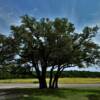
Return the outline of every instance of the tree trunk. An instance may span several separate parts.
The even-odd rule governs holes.
[[[57,76],[55,83],[55,88],[58,88],[58,78]]]
[[[39,87],[40,89],[44,89],[48,87],[47,86],[46,79],[43,77],[42,76],[39,80]]]
[[[39,88],[42,89],[47,88],[46,76],[46,72],[47,64],[44,62],[41,68],[42,68],[42,70],[39,82]]]
[[[47,67],[45,63],[44,64],[42,68],[41,66],[42,70],[41,72],[39,69],[39,68],[38,64],[34,63],[34,62],[33,60],[33,65],[36,71],[37,77],[39,81],[39,88],[42,89],[47,88],[46,77],[46,69]]]
[[[58,88],[58,79],[60,75],[60,66],[58,66],[58,69],[55,75],[54,74],[54,78],[52,82],[51,83],[50,89],[51,88]]]
[[[51,69],[50,74],[49,86],[49,88],[52,88],[52,84],[53,74],[54,65]]]
[[[58,88],[58,78],[60,77],[55,76],[53,81],[52,84],[52,88]]]

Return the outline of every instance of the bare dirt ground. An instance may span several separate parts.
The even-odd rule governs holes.
[[[6,89],[19,88],[38,88],[40,86],[37,84],[13,84],[9,83],[11,84],[0,84],[0,89]],[[62,88],[81,88],[94,87],[100,87],[100,84],[59,84],[59,87]]]

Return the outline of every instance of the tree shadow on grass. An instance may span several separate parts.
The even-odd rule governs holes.
[[[52,96],[61,98],[65,98],[66,97],[66,93],[65,95],[64,90],[58,89],[36,89],[32,91],[32,95],[39,96]]]
[[[88,100],[100,100],[100,95],[94,94],[89,95],[87,96],[88,98]]]
[[[79,88],[80,89],[75,89],[71,88],[73,89],[69,88],[71,89],[67,88],[69,89],[62,89],[65,90],[75,92],[80,92],[78,93],[83,92],[81,93],[86,92],[91,92],[96,94],[100,94],[100,88],[98,89],[90,89],[92,88],[88,89],[89,88],[85,89]]]
[[[40,97],[32,96],[32,99],[31,97],[27,97],[23,99],[20,100],[42,100]]]
[[[27,99],[28,98],[28,100],[42,100],[44,99],[41,99],[41,96],[47,97],[51,97],[49,96],[53,97],[57,97],[62,99],[65,98],[63,99],[67,98],[68,94],[69,95],[75,94],[73,95],[80,93],[86,93],[84,92],[94,93],[91,95],[87,95],[88,99],[89,100],[100,100],[100,94],[99,96],[100,90],[99,88],[99,90],[95,89],[29,89],[25,88],[27,89],[12,89],[4,90],[0,90],[0,92],[5,92],[6,93],[6,97],[11,98],[6,100],[27,100]],[[26,99],[21,99],[20,99],[21,97],[24,98]],[[26,95],[29,97],[23,97]]]
[[[9,90],[5,90],[1,91],[7,93],[4,95],[8,98],[11,98],[6,100],[21,100],[18,98],[22,97],[26,99],[25,100],[27,100],[27,99],[28,98],[28,100],[30,100],[31,100],[30,96],[32,96],[32,100],[43,100],[41,98],[41,96],[47,97],[51,96],[54,97],[65,98],[66,96],[66,94],[65,94],[63,89],[7,89]],[[24,95],[29,95],[27,96],[29,97],[24,97]]]

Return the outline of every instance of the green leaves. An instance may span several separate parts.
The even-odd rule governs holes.
[[[14,44],[15,42],[11,37],[7,37],[1,34],[0,37],[0,65],[9,64],[9,62],[13,60],[16,53],[16,48]]]
[[[38,20],[33,17],[31,17],[27,15],[21,17],[21,25],[17,26],[11,26],[12,35],[11,40],[11,41],[13,40],[18,51],[17,53],[20,54],[21,57],[28,60],[25,60],[28,62],[33,61],[38,64],[38,61],[43,62],[44,60],[48,63],[48,67],[50,65],[55,64],[55,65],[59,63],[62,65],[66,63],[68,65],[79,65],[83,66],[85,62],[86,63],[91,64],[95,64],[95,62],[99,60],[99,51],[100,47],[92,41],[92,38],[94,38],[99,28],[97,27],[99,26],[91,27],[86,27],[84,28],[82,33],[76,33],[74,32],[75,28],[74,25],[65,18],[57,18],[53,20],[51,20],[48,18],[42,18],[39,20],[38,18]],[[7,42],[11,45],[13,43]],[[14,51],[12,47],[10,48]],[[1,40],[0,41],[3,39],[1,37]],[[2,37],[4,36],[0,36]]]

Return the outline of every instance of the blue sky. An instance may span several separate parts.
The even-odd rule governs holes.
[[[8,35],[10,32],[10,25],[17,24],[21,21],[20,20],[19,17],[26,14],[33,16],[37,18],[46,17],[48,17],[52,19],[56,17],[65,17],[69,19],[72,23],[74,23],[77,30],[78,31],[80,31],[84,26],[91,25],[89,26],[96,25],[100,25],[100,0],[0,0],[0,33],[2,33]],[[95,40],[96,41],[99,43],[100,37],[100,35],[98,35]]]
[[[77,29],[78,30],[80,31],[84,26],[88,25],[92,25],[99,24],[100,22],[100,0],[0,0],[0,32],[5,34],[9,34],[9,29],[10,25],[14,24],[19,23],[19,17],[23,15],[27,14],[37,17],[35,18],[47,17],[51,18],[60,17],[65,17],[69,19],[70,21],[74,23]]]

